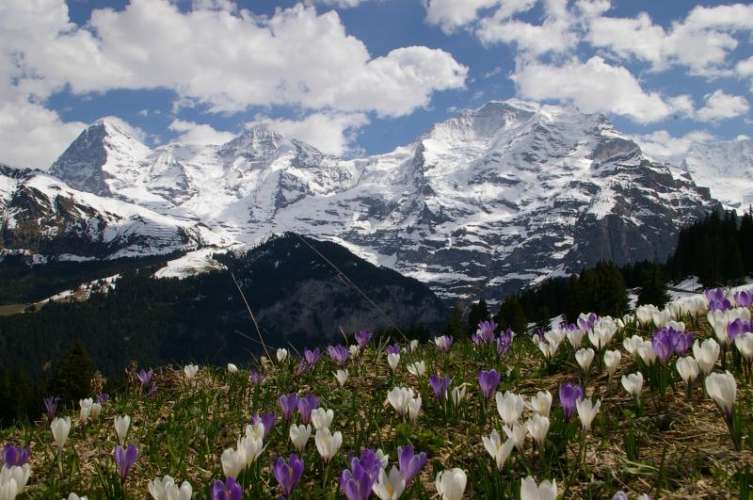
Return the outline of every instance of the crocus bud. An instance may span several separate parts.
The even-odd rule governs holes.
[[[539,446],[543,446],[550,426],[549,418],[536,414],[531,417],[526,423],[526,427],[530,435]]]
[[[400,360],[400,354],[396,353],[391,353],[387,355],[388,364],[393,371],[396,370]]]
[[[621,360],[621,352],[617,350],[609,350],[604,353],[604,364],[607,370],[608,374],[610,378],[613,376],[617,369]]]
[[[278,348],[276,351],[276,355],[277,361],[281,363],[285,361],[288,357],[288,352],[286,349],[282,348]]]
[[[525,404],[524,399],[520,396],[508,391],[503,394],[499,392],[496,393],[496,402],[498,413],[505,424],[510,425],[518,421],[523,411]]]
[[[194,379],[197,374],[199,370],[198,366],[194,364],[189,364],[185,366],[184,367],[184,373],[186,380],[190,381]]]
[[[685,383],[691,383],[698,377],[700,369],[697,361],[693,357],[688,356],[677,359],[676,368],[680,376]]]
[[[624,388],[629,394],[637,399],[640,399],[640,395],[643,386],[644,380],[643,376],[641,372],[638,372],[622,376],[621,381]]]
[[[292,424],[289,431],[289,434],[291,441],[296,449],[299,453],[303,453],[306,445],[311,435],[312,430],[310,425],[300,425]]]
[[[125,441],[130,425],[131,420],[129,415],[122,416],[116,416],[114,420],[114,425],[119,444],[123,445]]]
[[[576,360],[581,369],[585,372],[589,370],[595,355],[594,349],[590,348],[579,349],[575,354]]]
[[[728,370],[724,373],[713,373],[707,376],[705,380],[706,391],[719,407],[726,417],[730,416],[734,407],[736,399],[736,382],[734,377]]]
[[[718,359],[720,351],[720,345],[713,339],[705,339],[701,344],[697,339],[693,345],[693,354],[702,372],[707,375],[712,371]]]
[[[467,482],[467,474],[459,467],[439,472],[435,480],[435,487],[442,500],[461,500],[465,490]]]
[[[599,400],[594,404],[590,398],[583,398],[576,403],[577,413],[582,425],[583,430],[587,432],[591,430],[591,426],[594,419],[600,408],[601,401]]]
[[[548,480],[542,481],[538,486],[535,480],[530,476],[522,480],[520,496],[521,500],[555,500],[557,496],[557,490],[556,481],[549,482]]]
[[[67,441],[68,437],[71,427],[71,421],[70,417],[61,418],[59,417],[53,420],[50,427],[52,432],[54,441],[57,446],[62,449]]]
[[[239,369],[238,366],[232,363],[228,363],[227,365],[227,369],[228,373],[234,374],[238,373]]]
[[[191,500],[193,491],[191,485],[188,481],[184,481],[179,487],[171,476],[167,475],[162,478],[158,477],[148,482],[148,491],[154,500]]]
[[[344,386],[347,381],[349,377],[349,375],[347,369],[341,369],[334,372],[334,375],[338,383],[341,387]]]

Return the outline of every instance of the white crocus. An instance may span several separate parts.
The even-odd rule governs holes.
[[[526,423],[526,428],[533,439],[539,446],[543,446],[550,426],[550,422],[548,417],[537,414],[534,414]]]
[[[311,435],[312,430],[310,425],[300,425],[292,424],[289,430],[289,436],[294,446],[298,452],[302,454],[309,439]]]
[[[126,415],[122,416],[116,416],[114,420],[114,426],[117,437],[120,445],[123,445],[127,436],[131,421],[130,416]]]
[[[736,399],[736,382],[734,377],[728,370],[724,373],[713,373],[707,376],[705,380],[706,391],[719,407],[726,416],[731,415]]]
[[[349,351],[352,358],[354,358],[358,357],[361,351],[359,345],[355,344],[349,346]]]
[[[623,346],[628,353],[632,356],[639,354],[638,350],[643,343],[643,340],[640,336],[634,335],[630,337],[623,340]]]
[[[71,421],[70,417],[61,418],[59,417],[53,420],[50,425],[53,436],[54,441],[57,446],[62,449],[65,445],[71,428]]]
[[[641,359],[646,366],[651,366],[655,363],[656,359],[656,353],[653,348],[651,341],[643,341],[641,345],[638,348],[638,353]]]
[[[529,409],[538,414],[549,418],[553,398],[551,393],[548,391],[539,391],[536,395],[531,397],[527,405]]]
[[[405,479],[397,467],[393,466],[388,475],[383,467],[379,471],[379,476],[377,482],[373,485],[372,490],[376,496],[382,500],[396,500],[401,496],[405,489],[406,485]]]
[[[700,372],[699,362],[691,356],[687,356],[678,359],[676,363],[676,368],[680,376],[685,383],[692,383],[698,376]]]
[[[415,352],[419,345],[419,341],[414,339],[415,340],[411,340],[409,344],[409,348],[410,352]]]
[[[603,360],[608,373],[610,380],[614,375],[616,371],[619,366],[622,356],[620,351],[616,350],[607,350],[604,354]]]
[[[526,436],[527,436],[527,427],[519,422],[515,422],[510,426],[506,425],[502,427],[504,432],[508,438],[513,444],[515,448],[521,451],[524,449]]]
[[[753,358],[753,333],[749,332],[746,332],[736,337],[735,344],[738,350],[741,354],[747,361],[751,361]]]
[[[238,440],[237,445],[237,449],[242,455],[244,466],[248,466],[254,463],[264,450],[264,445],[261,438],[247,432],[250,426],[247,426],[247,431],[246,435]]]
[[[583,339],[586,333],[584,330],[579,329],[575,329],[567,332],[566,337],[571,346],[575,349],[579,349],[582,344]]]
[[[184,481],[179,487],[171,476],[167,475],[162,478],[158,477],[148,482],[148,491],[154,500],[189,500],[192,498],[193,490],[191,485],[188,481]]]
[[[245,468],[245,459],[243,451],[231,448],[229,448],[224,450],[221,456],[221,463],[223,474],[227,477],[231,476],[234,477],[238,477],[239,473]]]
[[[467,482],[467,475],[461,468],[454,468],[453,469],[445,470],[438,473],[435,479],[435,487],[442,500],[461,500],[465,490]]]
[[[190,381],[194,379],[197,374],[199,370],[199,367],[195,364],[187,364],[189,365],[185,365],[183,369],[186,380]]]
[[[595,353],[592,348],[584,348],[579,350],[575,353],[575,357],[578,364],[583,372],[588,372],[594,359]]]
[[[459,406],[467,397],[467,389],[468,385],[464,383],[451,389],[450,394],[450,399],[455,407]]]
[[[510,438],[503,443],[497,430],[495,428],[489,436],[482,436],[482,442],[484,447],[489,454],[495,461],[498,470],[502,470],[513,449],[514,445],[513,441]]]
[[[576,402],[576,408],[583,430],[587,432],[591,430],[592,423],[599,410],[602,401],[598,400],[594,404],[590,398],[584,398]]]
[[[318,408],[311,411],[311,421],[314,426],[315,430],[330,428],[332,422],[334,417],[334,411],[330,409]]]
[[[623,388],[632,396],[638,400],[640,400],[640,396],[644,382],[644,378],[641,372],[637,372],[631,374],[622,376],[621,381]]]
[[[510,425],[518,421],[525,407],[525,402],[522,397],[507,390],[504,394],[497,392],[495,397],[498,413],[505,424]]]
[[[329,429],[325,428],[316,431],[315,438],[315,443],[320,456],[324,462],[329,462],[337,453],[342,444],[342,436],[341,432],[331,433]]]
[[[412,389],[404,387],[396,387],[391,390],[387,396],[386,402],[390,404],[397,413],[402,416],[409,416],[410,420],[415,420],[421,408],[421,398],[420,394],[416,394]]]
[[[227,365],[227,369],[228,373],[233,374],[235,374],[239,372],[239,370],[238,366],[233,363],[228,363]]]
[[[544,480],[538,486],[535,480],[530,476],[522,480],[521,485],[520,500],[555,500],[557,496],[557,490],[556,481]]]
[[[396,370],[400,361],[400,354],[398,353],[390,353],[387,357],[388,364],[393,371]]]
[[[276,351],[276,358],[279,363],[281,363],[285,361],[288,357],[289,354],[286,348],[278,348]]]
[[[338,383],[341,387],[343,387],[347,381],[349,377],[349,373],[348,373],[347,369],[340,369],[333,373]]]
[[[31,467],[28,463],[21,466],[12,466],[4,465],[0,471],[0,484],[4,484],[15,483],[16,496],[22,494],[25,490],[31,474]]]
[[[701,343],[698,339],[693,343],[693,354],[702,372],[707,375],[712,371],[718,359],[720,351],[720,346],[714,339],[708,338]]]
[[[92,407],[94,403],[92,398],[88,398],[79,400],[80,410],[80,417],[81,423],[86,423],[89,419],[91,415]]]
[[[409,373],[417,377],[422,377],[426,372],[426,365],[424,361],[418,361],[407,365],[407,369]]]

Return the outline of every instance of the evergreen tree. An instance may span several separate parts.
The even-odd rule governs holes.
[[[458,302],[453,306],[448,320],[447,333],[455,338],[459,338],[465,335],[465,326],[463,320],[464,309],[462,304]]]
[[[640,291],[638,298],[637,305],[652,304],[662,309],[670,298],[666,290],[666,285],[661,267],[657,265],[644,266],[641,273],[640,284]]]
[[[487,303],[482,297],[479,302],[472,305],[469,311],[468,317],[467,330],[471,334],[475,333],[478,327],[479,322],[484,321],[489,319],[489,313]]]
[[[91,396],[91,382],[96,370],[96,367],[89,354],[80,341],[76,340],[68,351],[64,355],[55,369],[55,375],[51,383],[51,392],[55,395],[61,397],[63,401],[69,404],[80,399]]]
[[[524,310],[519,299],[515,296],[510,296],[503,301],[498,312],[493,318],[501,330],[511,329],[517,334],[526,333],[528,324]]]

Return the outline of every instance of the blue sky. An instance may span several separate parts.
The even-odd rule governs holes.
[[[311,0],[304,1],[152,0],[44,0],[33,6],[24,0],[7,0],[0,13],[0,68],[0,91],[7,123],[0,123],[0,162],[45,168],[87,124],[107,114],[121,118],[150,146],[172,141],[219,142],[253,124],[264,123],[335,154],[356,155],[385,152],[411,141],[436,122],[493,99],[519,98],[570,105],[587,112],[606,112],[619,128],[641,139],[652,153],[679,156],[693,140],[735,139],[751,130],[750,98],[753,85],[753,6],[720,1],[570,0]]]

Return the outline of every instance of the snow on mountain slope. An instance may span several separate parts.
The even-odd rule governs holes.
[[[54,256],[62,260],[80,260],[88,258],[114,258],[150,254],[162,254],[208,246],[225,246],[228,242],[215,234],[206,226],[176,219],[127,202],[73,189],[58,179],[38,172],[4,169],[0,171],[0,223],[0,250],[12,253],[22,251],[43,256]]]
[[[53,166],[53,173],[81,189],[118,198],[185,221],[202,222],[226,238],[254,245],[275,233],[292,231],[341,243],[360,256],[425,281],[446,298],[476,295],[483,292],[496,297],[540,279],[607,259],[620,262],[667,257],[679,228],[717,205],[706,190],[697,188],[686,175],[674,175],[668,166],[650,161],[635,143],[615,130],[603,115],[586,115],[571,109],[513,101],[493,102],[438,124],[413,143],[386,154],[348,161],[324,154],[310,146],[257,126],[221,146],[192,146],[172,144],[149,150],[118,127],[99,122],[83,133]]]
[[[728,208],[746,210],[753,204],[753,139],[738,139],[740,140],[699,143],[692,145],[682,165],[690,174],[698,185],[708,187],[713,197],[719,200]]]

